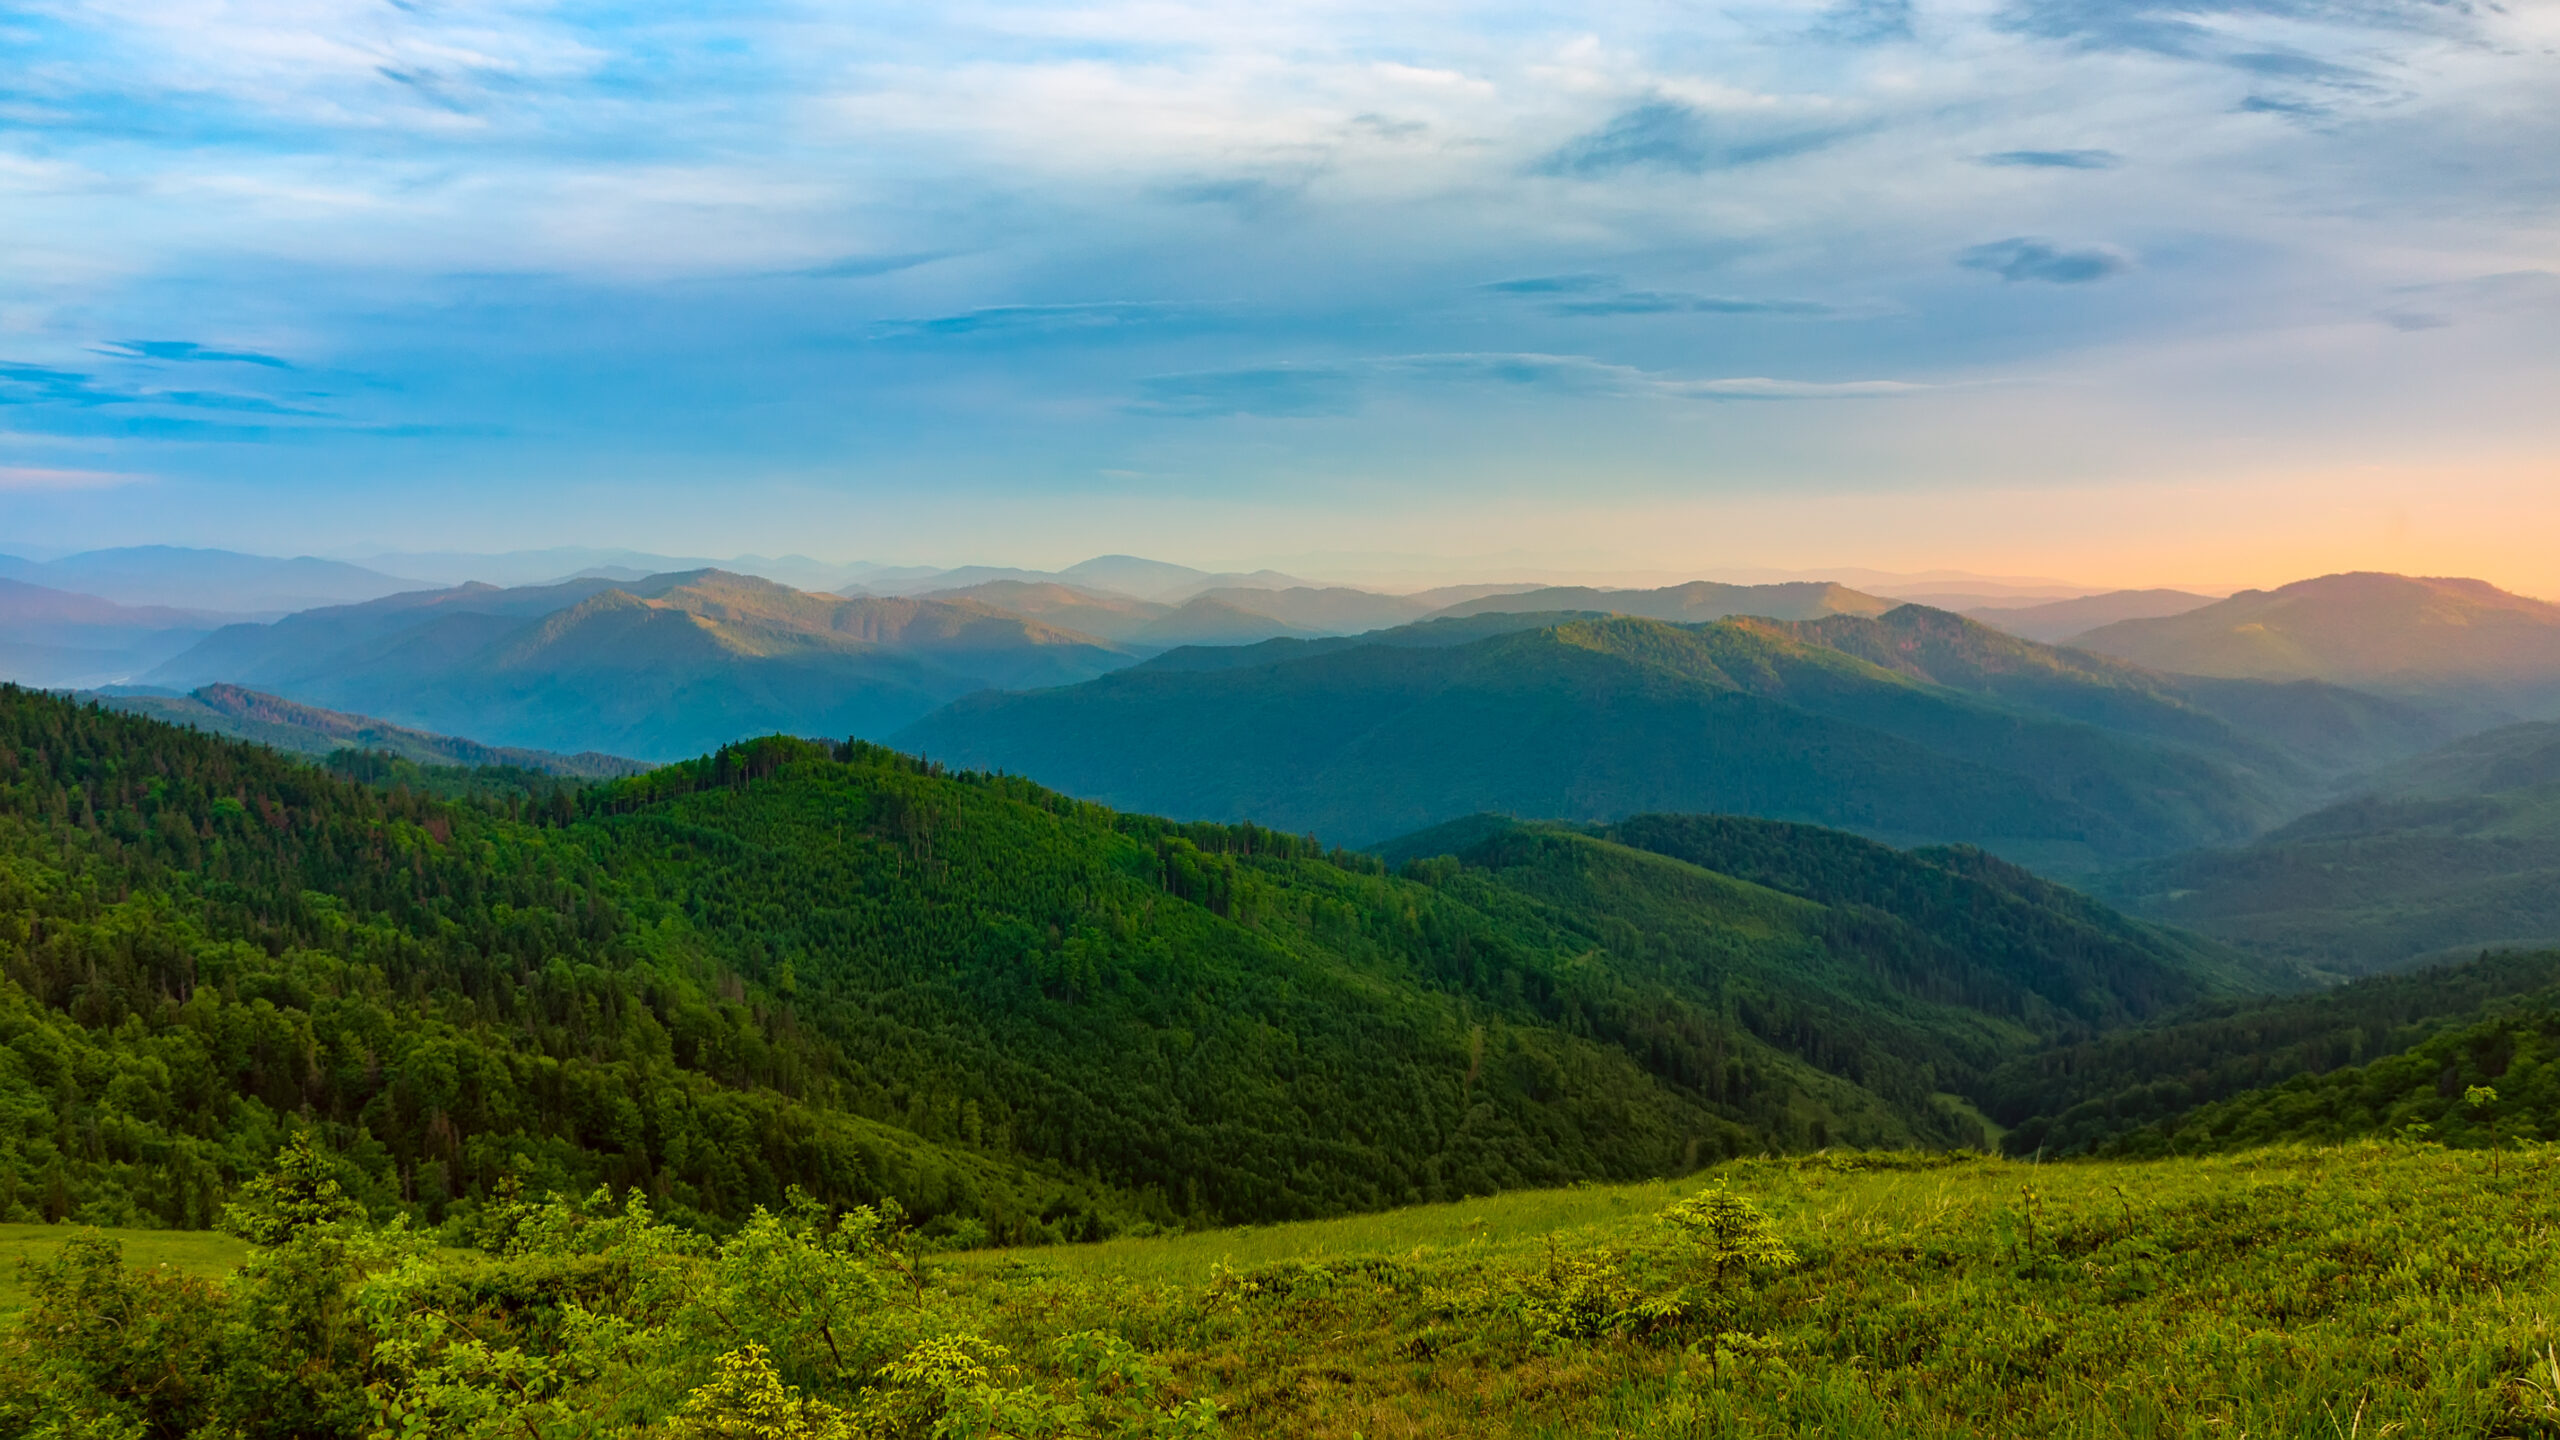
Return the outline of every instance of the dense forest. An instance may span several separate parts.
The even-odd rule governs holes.
[[[771,739],[601,786],[348,757],[337,775],[246,745],[25,691],[0,692],[0,921],[10,937],[0,1001],[0,1216],[197,1227],[292,1134],[310,1132],[349,1166],[348,1188],[371,1212],[461,1223],[501,1188],[631,1187],[686,1224],[727,1225],[796,1184],[830,1206],[895,1200],[941,1240],[1034,1239],[1342,1212],[1546,1183],[1678,1173],[1721,1156],[1828,1144],[1980,1143],[1971,1099],[1996,1065],[2035,1046],[2278,982],[2221,951],[2113,915],[1971,851],[1906,854],[1808,828],[1729,823],[1719,851],[1674,821],[1604,833],[1524,826],[1400,866],[1250,826],[1183,825],[1113,812],[1001,775],[951,772],[880,748]],[[2037,984],[2012,984],[2024,955],[2004,934],[2072,957]]]

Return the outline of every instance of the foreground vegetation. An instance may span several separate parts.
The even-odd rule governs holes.
[[[331,1194],[332,1161],[298,1150],[231,1210],[230,1224],[258,1243],[239,1272],[221,1283],[118,1266],[108,1242],[73,1238],[27,1275],[31,1306],[0,1352],[0,1436],[892,1436],[2171,1436],[2558,1435],[2560,1146],[2481,1152],[2372,1141],[2205,1159],[2035,1165],[1972,1155],[1847,1154],[1732,1162],[1689,1180],[1529,1193],[1339,1220],[1025,1251],[922,1254],[887,1212],[794,1205],[717,1240],[661,1225],[638,1196],[495,1205],[468,1250],[433,1250],[402,1224],[370,1225]]]

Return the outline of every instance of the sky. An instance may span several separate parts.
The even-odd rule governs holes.
[[[579,545],[1051,566],[1114,550],[1216,567],[1445,578],[1507,569],[1946,568],[2112,584],[2264,584],[2347,567],[2469,574],[2560,596],[2560,4],[2550,0],[1859,0],[1725,4],[1330,3],[556,4],[472,0],[0,0],[0,551],[164,542],[282,553]]]

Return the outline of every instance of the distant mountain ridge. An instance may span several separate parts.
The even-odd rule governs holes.
[[[147,683],[181,689],[227,681],[440,732],[470,731],[492,742],[553,750],[596,750],[657,760],[700,752],[755,732],[880,735],[957,696],[992,686],[1038,686],[1089,678],[1133,658],[1103,641],[971,601],[829,596],[715,570],[623,583],[597,579],[513,589],[471,585],[301,613],[270,625],[228,627],[145,677]]]
[[[1831,825],[1898,842],[1961,840],[2066,870],[2204,843],[2233,843],[2298,810],[2327,780],[2338,757],[2245,734],[2215,712],[2221,701],[2133,667],[2034,645],[1924,607],[1904,606],[1877,618],[1844,615],[1803,622],[1736,620],[1689,626],[1636,618],[1464,617],[1351,640],[1277,641],[1239,651],[1183,651],[1064,690],[967,698],[901,732],[898,742],[955,763],[1013,771],[1112,804],[1200,818],[1254,817],[1348,843],[1366,842],[1478,811],[1599,822],[1642,811],[1720,811]],[[2343,711],[2363,765],[2413,752],[2440,737],[2424,717],[2347,691],[2239,686],[2275,723],[2328,730]]]
[[[2315,680],[2397,690],[2450,686],[2526,693],[2560,691],[2560,606],[2512,594],[2478,580],[2358,572],[2319,577],[2264,591],[2248,591],[2174,617],[2120,621],[2079,634],[2073,645],[2161,670],[2236,679]]]
[[[2213,597],[2171,589],[2124,590],[2032,604],[1987,606],[1963,610],[1967,618],[2042,643],[2068,643],[2073,637],[2119,621],[2166,618],[2214,604]]]
[[[357,602],[427,586],[422,583],[344,562],[308,557],[277,558],[224,550],[154,545],[85,551],[42,563],[0,555],[0,577],[106,599],[130,606],[158,606],[242,614],[282,614],[323,605]]]
[[[105,706],[301,754],[324,755],[347,749],[379,751],[424,765],[472,767],[504,766],[564,777],[606,779],[639,774],[651,767],[639,762],[593,752],[565,755],[547,751],[485,745],[471,740],[425,732],[360,715],[323,709],[226,684],[207,686],[185,696],[112,692],[88,697]]]

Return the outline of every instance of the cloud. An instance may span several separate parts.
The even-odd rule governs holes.
[[[2335,113],[2334,107],[2301,100],[2254,94],[2243,99],[2236,108],[2241,113],[2268,114],[2305,121],[2328,118]]]
[[[2122,162],[2122,157],[2115,152],[2101,149],[2073,149],[2069,150],[2016,150],[1992,153],[1980,157],[1981,163],[1991,166],[2099,170],[2117,168]]]
[[[2140,50],[2180,57],[2225,59],[2216,28],[2204,22],[2266,21],[2282,24],[2451,35],[2470,33],[2474,24],[2470,5],[2442,0],[2014,0],[1999,13],[1998,25],[2013,32],[2077,43],[2091,48]]]
[[[799,278],[822,279],[867,278],[901,272],[947,258],[949,251],[882,255],[856,255],[786,273]]]
[[[1306,181],[1283,181],[1254,177],[1221,177],[1178,182],[1157,187],[1154,194],[1178,204],[1228,206],[1246,215],[1259,215],[1289,204],[1300,198],[1306,187]]]
[[[1504,294],[1541,295],[1583,293],[1616,285],[1613,277],[1592,273],[1570,274],[1528,277],[1485,284],[1478,288]]]
[[[30,492],[98,490],[146,482],[151,476],[135,473],[0,465],[0,492],[22,493]]]
[[[1914,38],[1914,0],[1838,0],[1822,14],[1810,33],[1814,38],[1840,44],[1869,45]]]
[[[1655,315],[1672,313],[1822,317],[1847,313],[1840,307],[1808,300],[1711,296],[1685,292],[1625,289],[1616,277],[1592,272],[1520,278],[1482,285],[1477,288],[1499,294],[1550,299],[1548,313],[1565,316]]]
[[[209,349],[195,342],[126,340],[113,342],[102,348],[102,352],[124,357],[178,362],[239,363],[289,370],[294,368],[290,362],[278,357],[257,352]]]
[[[1191,419],[1247,416],[1294,418],[1347,414],[1356,407],[1358,386],[1355,374],[1344,368],[1274,366],[1159,376],[1141,380],[1139,397],[1129,408],[1136,413]]]
[[[1110,301],[1061,304],[993,306],[946,316],[883,322],[874,332],[882,337],[944,337],[989,334],[1055,334],[1107,330],[1164,321],[1181,313],[1181,308],[1165,302]]]
[[[1533,167],[1539,173],[1589,179],[1645,168],[1697,174],[1775,160],[1824,148],[1853,132],[1840,128],[1775,129],[1756,134],[1728,134],[1699,109],[1659,97],[1639,103],[1619,112],[1599,129],[1564,144]]]
[[[1565,398],[1640,401],[1807,401],[1887,398],[1917,393],[1937,387],[1894,380],[1804,381],[1759,377],[1682,378],[1581,356],[1518,352],[1449,352],[1380,357],[1331,366],[1277,366],[1154,377],[1144,382],[1132,412],[1173,418],[1194,419],[1240,416],[1297,417],[1335,416],[1352,413],[1371,390],[1389,386],[1433,385],[1531,390]]]
[[[2129,269],[2132,261],[2120,251],[2104,246],[2065,247],[2052,241],[2033,237],[2015,237],[1974,246],[1961,253],[1956,262],[1962,267],[1996,274],[2007,282],[2034,281],[2059,284],[2093,283]]]
[[[1819,317],[1841,314],[1839,307],[1811,301],[1784,299],[1751,299],[1653,291],[1627,291],[1614,295],[1556,303],[1548,307],[1553,314],[1578,316],[1603,316],[1677,313],[1739,316],[1748,315]]]

